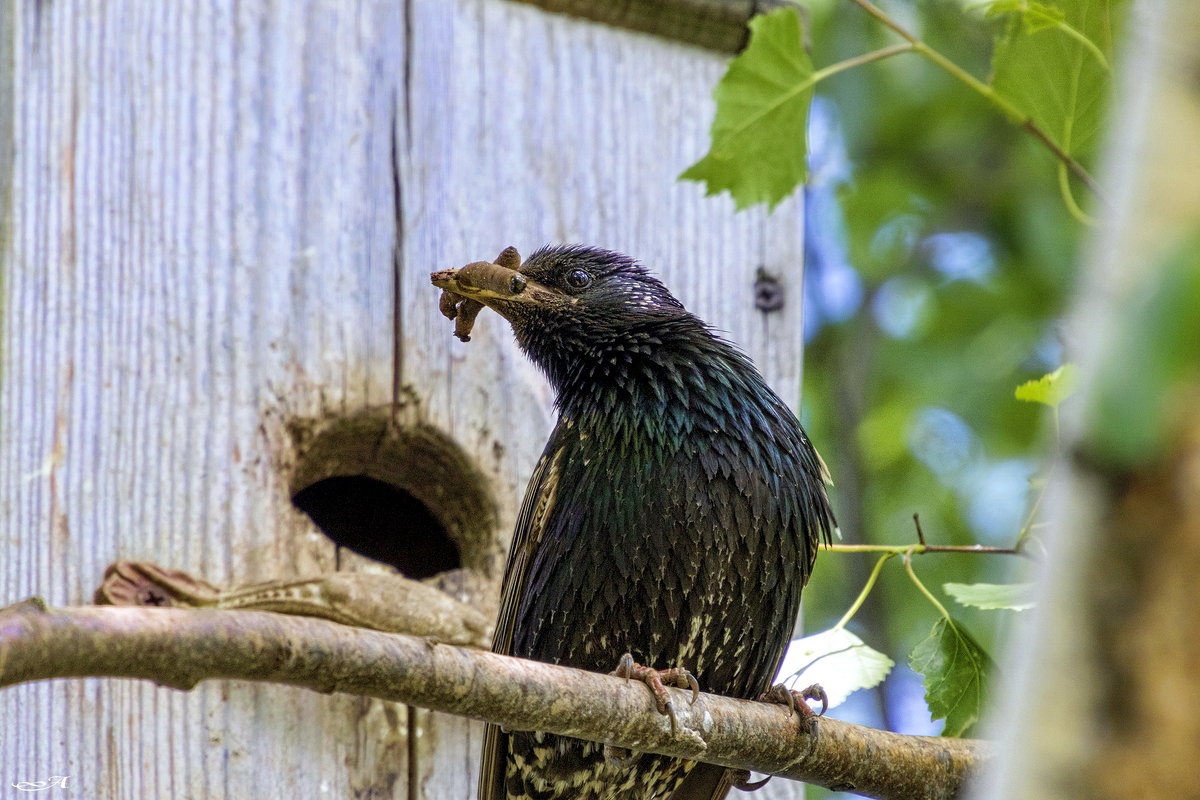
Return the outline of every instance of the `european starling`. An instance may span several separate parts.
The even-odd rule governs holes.
[[[685,309],[656,278],[624,254],[580,246],[542,247],[522,265],[511,247],[493,264],[479,263],[433,275],[436,286],[491,308],[509,321],[521,350],[546,374],[557,395],[558,422],[530,481],[511,544],[493,649],[502,653],[595,671],[611,671],[625,652],[645,667],[690,669],[704,690],[740,698],[757,698],[768,686],[782,658],[819,545],[835,524],[825,489],[825,467],[791,410],[776,396],[746,356]],[[625,800],[721,798],[731,781],[722,768],[645,753],[624,764],[605,758],[602,745],[540,733],[506,733],[492,727],[484,744],[480,800]]]

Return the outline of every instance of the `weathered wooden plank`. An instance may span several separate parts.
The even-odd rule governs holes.
[[[412,396],[400,417],[422,420],[452,435],[490,481],[498,507],[497,560],[530,469],[552,421],[549,392],[495,315],[482,315],[471,344],[455,341],[428,282],[428,271],[494,255],[510,243],[527,253],[548,240],[584,241],[625,250],[658,270],[688,305],[746,347],[789,401],[797,398],[800,365],[799,266],[802,225],[796,205],[734,216],[727,199],[705,200],[699,187],[673,180],[702,151],[720,58],[692,49],[495,0],[441,0],[95,4],[22,0],[2,13],[0,130],[11,129],[12,157],[4,218],[0,394],[0,601],[39,593],[55,604],[86,602],[109,561],[132,557],[180,567],[218,582],[244,582],[334,569],[334,549],[289,502],[290,419],[354,413]],[[324,697],[289,689],[220,683],[188,693],[118,682],[77,681],[0,692],[0,778],[12,782],[68,774],[85,797],[406,796],[411,782],[431,798],[468,797],[480,730],[472,723],[420,712],[419,764],[409,780],[406,708],[356,698]],[[753,309],[753,280],[760,264],[787,277],[790,303],[770,316]]]
[[[54,603],[85,602],[108,561],[126,556],[182,566],[220,582],[333,569],[333,550],[289,504],[286,477],[275,466],[286,443],[281,419],[386,402],[390,391],[391,246],[390,117],[370,113],[400,72],[400,11],[384,3],[336,4],[29,4],[14,7],[13,67],[15,144],[11,245],[5,255],[3,496],[7,499],[2,587],[5,597],[41,593]],[[11,782],[71,773],[83,795],[118,797],[306,796],[324,783],[341,796],[347,786],[379,785],[405,768],[404,753],[383,765],[386,745],[361,725],[354,700],[270,688],[218,684],[187,694],[145,686],[91,682],[32,687],[0,696],[6,731],[0,762]]]

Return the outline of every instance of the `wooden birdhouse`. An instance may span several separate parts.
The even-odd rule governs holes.
[[[189,575],[204,592],[350,573],[408,576],[491,618],[508,538],[526,482],[553,420],[552,397],[541,375],[518,352],[502,319],[484,311],[465,345],[441,315],[429,272],[551,242],[583,242],[629,253],[657,272],[688,307],[743,346],[787,403],[798,404],[802,361],[801,296],[802,215],[798,200],[744,213],[676,176],[706,151],[714,88],[730,51],[743,42],[749,3],[733,3],[706,19],[702,3],[633,2],[625,24],[698,40],[703,47],[502,0],[323,0],[106,4],[17,0],[0,11],[0,606],[36,594],[52,605],[90,604],[112,563],[150,564]],[[134,681],[91,679],[31,684],[0,691],[0,786],[67,776],[76,796],[103,798],[470,798],[473,793],[482,724],[376,700],[262,684],[210,681],[187,693]],[[777,780],[773,797],[799,792]]]

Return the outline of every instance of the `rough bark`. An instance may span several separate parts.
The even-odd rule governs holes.
[[[94,597],[97,605],[254,610],[315,617],[374,630],[430,637],[449,644],[486,649],[491,641],[491,619],[475,608],[456,599],[436,585],[452,577],[448,572],[437,577],[434,584],[413,580],[401,575],[341,572],[303,578],[277,580],[223,589],[182,571],[166,569],[148,562],[121,561],[110,565]],[[461,570],[463,581],[474,580],[474,573]]]

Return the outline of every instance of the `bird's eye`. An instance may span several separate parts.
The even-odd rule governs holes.
[[[590,274],[583,269],[578,268],[570,270],[566,275],[565,278],[566,283],[572,288],[581,289],[587,287],[592,281]]]

